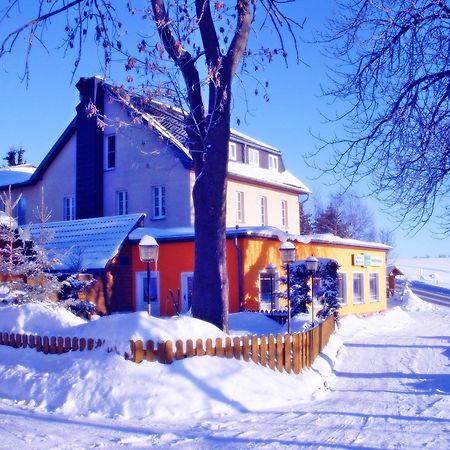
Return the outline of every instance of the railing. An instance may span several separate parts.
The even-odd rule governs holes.
[[[227,337],[224,342],[221,337],[214,340],[208,338],[204,343],[202,339],[182,341],[178,339],[175,344],[171,341],[157,342],[150,340],[144,344],[141,340],[130,341],[131,354],[127,358],[136,363],[140,363],[145,360],[151,362],[155,361],[165,364],[170,364],[176,360],[204,355],[240,359],[269,367],[275,370],[298,374],[303,369],[310,366],[328,342],[335,329],[335,318],[331,316],[316,327],[305,332],[272,336],[259,336]]]

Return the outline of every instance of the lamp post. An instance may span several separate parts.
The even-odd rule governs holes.
[[[313,290],[314,280],[314,276],[317,270],[318,266],[318,259],[311,255],[306,260],[306,265],[309,275],[310,273],[311,279],[311,326],[313,329],[314,325],[314,295]]]
[[[286,241],[280,246],[279,250],[281,255],[281,259],[284,264],[286,264],[287,276],[287,297],[288,315],[287,319],[288,325],[288,333],[292,332],[291,331],[291,313],[290,290],[290,264],[295,261],[296,257],[296,249],[293,243]]]
[[[151,262],[156,262],[158,258],[158,254],[159,246],[157,242],[153,237],[148,235],[144,235],[141,239],[139,243],[139,252],[141,261],[147,263],[147,281],[146,300],[148,307],[148,315],[152,315],[151,314],[150,281],[151,274],[150,265]]]
[[[266,267],[266,271],[269,275],[270,279],[270,293],[271,309],[271,313],[273,313],[274,306],[273,289],[273,278],[275,274],[276,270],[275,266],[273,264],[269,263]]]

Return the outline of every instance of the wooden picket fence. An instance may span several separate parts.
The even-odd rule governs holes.
[[[0,333],[0,345],[10,346],[16,348],[30,348],[45,354],[59,354],[66,353],[70,351],[75,351],[94,350],[104,345],[105,341],[100,339],[69,337],[42,336],[2,332],[4,333]]]
[[[203,355],[240,359],[269,367],[274,370],[283,371],[290,373],[298,374],[305,368],[310,367],[315,359],[327,344],[335,329],[335,318],[331,316],[314,328],[305,332],[272,336],[257,336],[229,337],[225,338],[225,342],[220,338],[215,339],[214,344],[212,339],[207,339],[204,343],[202,339],[182,341],[177,339],[174,346],[173,341],[156,342],[149,340],[144,344],[141,340],[130,341],[131,353],[128,358],[137,364],[145,360],[151,362],[155,361],[165,364],[170,364],[176,360]]]

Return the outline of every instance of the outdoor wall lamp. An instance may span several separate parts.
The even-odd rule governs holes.
[[[156,262],[158,258],[158,254],[159,246],[157,242],[153,237],[148,235],[144,235],[141,239],[139,243],[139,253],[141,261],[147,263],[147,283],[146,296],[145,300],[148,306],[148,315],[151,315],[150,280],[151,275],[150,262]]]
[[[296,257],[296,249],[293,243],[286,241],[281,245],[279,249],[281,257],[282,263],[286,264],[287,276],[287,298],[288,314],[287,318],[288,328],[288,333],[291,334],[291,313],[290,290],[290,264],[295,261]]]

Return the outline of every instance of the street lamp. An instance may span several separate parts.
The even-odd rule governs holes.
[[[159,246],[157,242],[153,237],[148,235],[144,235],[141,239],[139,243],[139,247],[140,261],[147,263],[147,282],[146,301],[148,305],[148,315],[151,315],[150,280],[151,275],[150,264],[152,262],[156,262],[158,258],[158,254]]]
[[[276,269],[274,265],[270,263],[266,266],[266,271],[270,278],[270,291],[271,309],[271,313],[273,313],[274,305],[274,301],[273,290],[274,292],[273,285],[273,278],[276,272]]]
[[[314,295],[313,291],[314,281],[314,276],[317,270],[318,266],[318,259],[311,255],[305,260],[306,264],[307,270],[311,277],[311,327],[314,327]]]
[[[286,241],[280,246],[279,250],[281,255],[281,259],[284,264],[286,264],[287,276],[287,297],[288,315],[287,319],[288,323],[288,333],[292,332],[291,331],[291,313],[290,290],[290,264],[295,261],[296,257],[296,249],[293,243]]]

